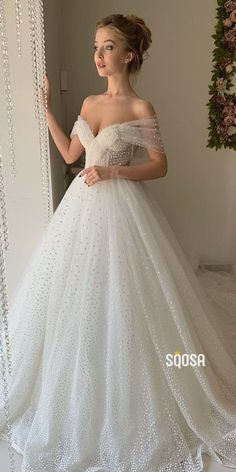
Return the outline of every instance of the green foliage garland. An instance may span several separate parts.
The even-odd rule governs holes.
[[[215,48],[213,52],[213,62],[215,62],[212,78],[212,85],[209,86],[209,93],[211,97],[207,105],[209,108],[209,139],[207,147],[211,148],[215,147],[216,150],[223,147],[236,150],[236,94],[230,92],[230,88],[234,85],[232,79],[236,70],[234,63],[236,60],[236,0],[217,0],[218,5],[217,10],[217,23],[215,27],[216,33],[211,36],[215,39]]]

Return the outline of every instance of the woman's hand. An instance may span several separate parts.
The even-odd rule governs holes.
[[[84,181],[86,184],[90,186],[94,184],[99,181],[104,180],[111,179],[112,177],[111,166],[103,166],[93,165],[95,166],[88,167],[84,169],[79,173],[79,177],[80,177],[86,174],[86,178]]]
[[[43,88],[41,88],[41,89],[44,101],[44,104],[47,103],[47,109],[50,109],[51,107],[51,89],[49,80],[46,74],[45,78],[45,82],[46,96]]]

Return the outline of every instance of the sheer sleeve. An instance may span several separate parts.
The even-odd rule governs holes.
[[[127,122],[121,124],[120,133],[120,139],[124,142],[145,148],[155,150],[161,153],[165,153],[164,143],[161,137],[160,131],[157,118],[155,114],[154,116],[146,118],[139,119]]]

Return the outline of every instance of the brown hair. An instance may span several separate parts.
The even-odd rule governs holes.
[[[128,63],[128,71],[133,74],[137,73],[140,69],[144,58],[144,54],[150,46],[151,42],[152,42],[150,29],[147,27],[143,19],[133,14],[125,16],[121,14],[113,14],[99,20],[96,24],[96,30],[101,27],[108,26],[116,30],[124,41],[126,51],[131,51],[135,54],[133,60]]]

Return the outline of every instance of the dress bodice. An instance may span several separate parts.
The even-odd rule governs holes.
[[[111,124],[105,127],[95,136],[88,122],[79,114],[70,135],[71,139],[74,134],[78,134],[81,143],[84,147],[86,152],[86,158],[85,167],[97,164],[102,166],[121,165],[129,165],[134,157],[136,151],[139,146],[146,147],[151,147],[160,152],[164,152],[164,147],[161,141],[160,134],[158,128],[156,115],[152,117],[119,123]]]

